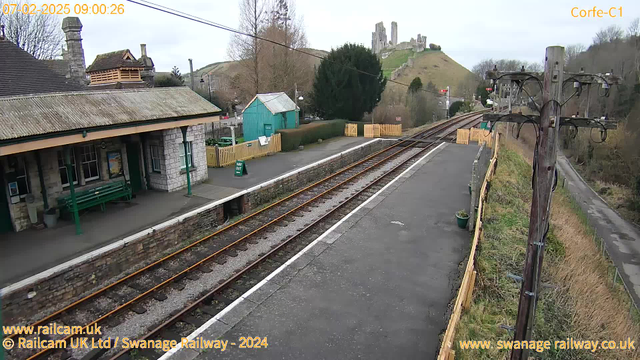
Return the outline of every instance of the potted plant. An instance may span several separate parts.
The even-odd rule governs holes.
[[[457,223],[460,228],[466,228],[468,223],[469,217],[468,213],[463,209],[456,212]]]

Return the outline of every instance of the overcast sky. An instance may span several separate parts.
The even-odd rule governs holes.
[[[510,0],[426,1],[380,0],[297,0],[296,4],[297,14],[303,18],[310,47],[327,50],[351,41],[371,47],[371,34],[376,22],[383,21],[390,39],[390,21],[398,22],[399,41],[406,41],[420,33],[427,36],[427,42],[441,45],[443,51],[468,69],[484,58],[516,58],[521,60],[542,62],[546,46],[579,43],[589,45],[595,32],[604,27],[616,24],[626,29],[633,18],[640,16],[640,0],[601,1],[561,0],[518,1]],[[148,55],[153,58],[157,71],[168,71],[176,64],[184,74],[188,72],[188,57],[193,59],[195,69],[213,62],[229,60],[226,49],[230,38],[230,33],[120,0],[104,0],[99,3],[107,4],[124,2],[124,15],[79,15],[84,27],[82,34],[87,66],[101,53],[129,48],[137,58],[140,54],[139,43],[147,43]],[[239,13],[238,5],[241,0],[155,0],[156,3],[232,27],[237,29]],[[594,6],[607,12],[611,7],[622,8],[622,17],[610,18],[573,18],[571,8],[590,9]],[[90,0],[78,1],[69,0],[64,3],[97,3]],[[52,1],[33,1],[37,4]]]

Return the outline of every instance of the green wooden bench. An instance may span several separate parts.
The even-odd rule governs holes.
[[[103,212],[105,209],[105,204],[110,201],[116,200],[122,198],[126,198],[127,200],[131,200],[132,192],[129,184],[124,181],[120,181],[107,184],[87,190],[77,191],[75,193],[77,208],[79,210],[90,208],[94,206],[100,205]],[[66,211],[72,214],[72,202],[71,195],[57,197],[58,207],[61,211]]]

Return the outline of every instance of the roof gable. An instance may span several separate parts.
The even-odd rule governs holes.
[[[91,72],[102,71],[126,67],[127,68],[143,68],[144,66],[140,61],[136,60],[132,53],[127,49],[121,50],[103,54],[99,54],[91,65],[86,70],[87,73]]]
[[[258,94],[248,103],[243,112],[257,99],[274,115],[279,113],[298,110],[298,108],[294,102],[283,92],[278,92],[275,93]]]
[[[85,90],[84,86],[58,73],[50,68],[47,62],[38,60],[28,53],[9,41],[0,39],[0,96],[10,96],[43,93]]]

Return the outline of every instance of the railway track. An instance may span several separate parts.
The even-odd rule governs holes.
[[[98,325],[117,330],[125,322],[128,313],[144,314],[150,302],[168,303],[171,291],[181,292],[190,282],[202,281],[218,265],[222,265],[237,258],[240,253],[249,253],[260,246],[261,241],[271,233],[292,225],[283,241],[261,248],[256,256],[239,270],[231,273],[223,280],[213,283],[194,298],[187,299],[188,307],[183,305],[162,317],[166,321],[159,325],[146,327],[154,329],[139,339],[171,339],[185,337],[257,283],[353,209],[390,181],[393,177],[416,161],[422,153],[453,133],[458,128],[479,122],[480,116],[476,114],[467,114],[437,125],[369,156],[217,231],[115,282],[32,324],[37,326],[51,323],[88,328]],[[351,184],[355,183],[368,176],[370,183],[353,192],[345,198],[322,210],[322,215],[298,228],[292,230],[297,219],[302,218],[314,208],[320,208]],[[63,360],[72,356],[81,357],[87,354],[57,349],[42,349],[32,352],[9,352],[10,358],[19,359],[53,358]],[[47,337],[40,338],[70,341],[75,335]],[[159,357],[161,353],[145,350],[144,357],[151,359]],[[129,358],[127,351],[113,355],[113,351],[106,355],[116,358]],[[380,176],[370,175],[375,170],[385,166],[389,168]],[[423,149],[416,151],[414,145],[426,145]],[[103,355],[100,350],[91,354],[96,357]],[[393,160],[400,163],[389,165]],[[431,138],[432,142],[423,142]]]

